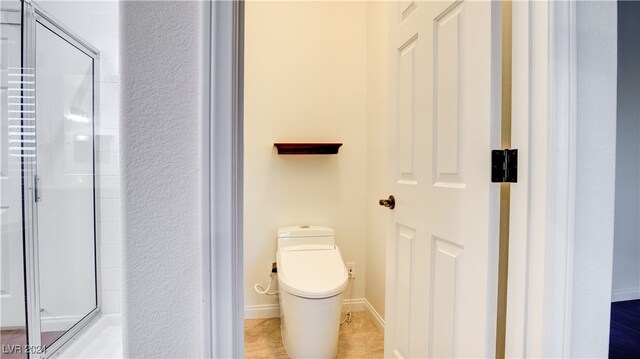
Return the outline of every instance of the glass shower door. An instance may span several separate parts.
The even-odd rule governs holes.
[[[94,56],[80,47],[74,39],[60,32],[43,18],[37,18],[35,29],[36,111],[37,115],[36,136],[37,161],[35,167],[35,194],[38,282],[41,346],[49,347],[86,317],[98,309],[98,294],[94,190]]]
[[[59,355],[74,336],[100,314],[99,243],[96,233],[94,118],[96,105],[97,51],[55,21],[33,2],[0,0],[0,299],[0,358],[40,359]]]

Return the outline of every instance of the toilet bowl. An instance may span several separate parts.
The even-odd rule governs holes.
[[[291,358],[334,358],[337,353],[343,294],[348,282],[348,273],[339,249],[335,244],[334,231],[330,227],[311,226],[282,227],[278,231],[277,260],[282,339],[285,349]]]

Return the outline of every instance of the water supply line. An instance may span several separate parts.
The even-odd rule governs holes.
[[[348,277],[348,281],[349,281],[348,285],[349,289],[349,305],[348,309],[345,313],[345,317],[344,318],[341,322],[340,324],[342,324],[346,322],[350,324],[352,317],[351,306],[352,308],[352,283],[353,279],[352,274],[353,273],[349,272]]]
[[[259,294],[264,294],[268,296],[273,296],[278,295],[278,291],[277,290],[273,292],[269,292],[273,283],[274,280],[277,275],[277,265],[275,261],[273,264],[272,262],[272,267],[270,275],[270,280],[268,285],[266,289],[260,284],[255,284],[254,287],[255,291]]]

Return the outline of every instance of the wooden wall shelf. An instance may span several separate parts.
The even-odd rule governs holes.
[[[274,143],[274,146],[278,149],[278,154],[283,155],[314,155],[333,154],[337,154],[342,143]]]

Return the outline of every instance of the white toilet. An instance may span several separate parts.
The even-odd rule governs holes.
[[[310,226],[281,227],[278,231],[277,262],[282,337],[285,348],[291,358],[334,358],[337,353],[343,294],[348,282],[348,273],[339,249],[335,244],[334,231],[330,227]]]

